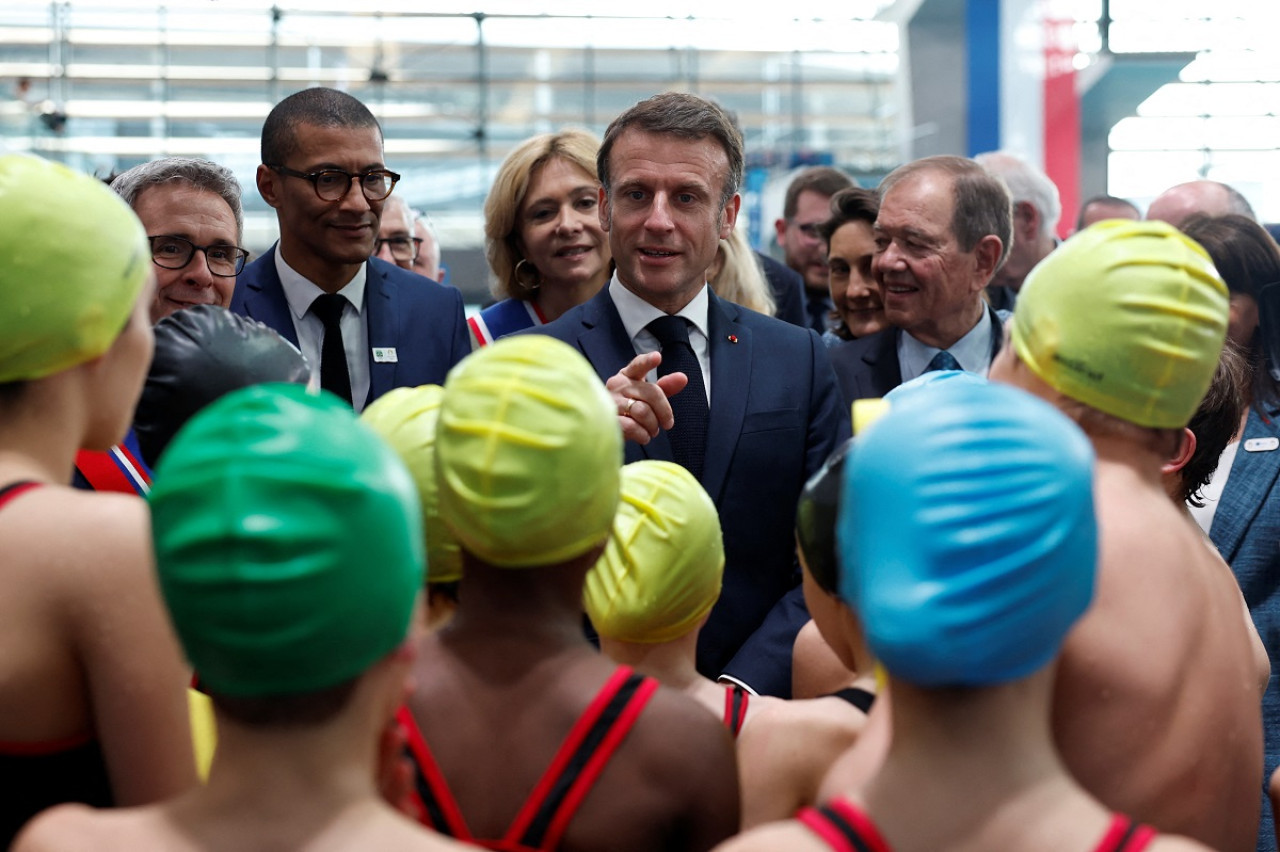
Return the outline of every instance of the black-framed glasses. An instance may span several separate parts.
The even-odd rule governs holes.
[[[811,240],[817,240],[821,238],[818,223],[810,223],[796,224],[793,219],[792,222],[801,233],[802,235]]]
[[[389,246],[392,257],[399,261],[411,262],[416,258],[423,240],[422,238],[403,236],[405,237],[378,238],[375,242],[374,255],[380,252],[384,245]]]
[[[318,197],[327,202],[339,202],[350,192],[351,183],[358,178],[361,190],[368,201],[380,201],[389,196],[400,175],[385,169],[373,169],[355,173],[339,169],[324,169],[309,173],[302,172],[280,165],[267,165],[267,167],[284,175],[307,180],[311,182]]]
[[[198,249],[204,254],[207,266],[211,274],[221,277],[234,277],[242,271],[249,254],[247,250],[234,245],[222,244],[203,246],[197,245],[185,238],[171,235],[152,235],[147,237],[150,243],[153,263],[162,268],[176,270],[185,268]]]

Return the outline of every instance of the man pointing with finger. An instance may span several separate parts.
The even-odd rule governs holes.
[[[789,695],[791,645],[806,616],[799,593],[792,532],[797,498],[804,483],[848,432],[848,414],[843,410],[825,349],[816,333],[753,312],[716,298],[705,281],[720,241],[731,233],[739,210],[743,159],[741,137],[721,108],[692,94],[666,93],[642,101],[611,122],[597,158],[602,187],[599,208],[617,269],[609,285],[590,301],[537,330],[583,351],[612,393],[627,444],[627,462],[649,458],[675,461],[692,471],[717,504],[724,532],[726,564],[722,595],[698,641],[698,668],[707,677],[725,676],[762,693]]]

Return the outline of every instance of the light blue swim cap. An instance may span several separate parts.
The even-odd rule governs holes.
[[[837,531],[843,564],[839,590],[860,615],[871,649],[893,676],[925,687],[994,685],[1025,677],[1053,660],[1065,636],[1092,600],[1097,557],[1097,533],[1092,494],[1093,450],[1081,430],[1052,406],[1016,388],[992,383],[952,380],[896,399],[887,414],[857,439],[847,466]]]
[[[986,384],[989,379],[979,374],[962,370],[933,370],[924,373],[910,380],[899,385],[888,392],[884,398],[892,403],[906,396],[926,388],[932,388],[941,384],[950,384],[955,382],[973,384]]]

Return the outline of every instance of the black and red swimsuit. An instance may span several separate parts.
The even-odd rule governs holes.
[[[97,807],[108,807],[114,804],[104,758],[96,738],[89,732],[63,740],[40,742],[0,742],[0,805],[0,848],[7,848],[26,821],[43,809],[65,802],[78,802]],[[19,496],[41,485],[37,482],[19,481],[0,488],[0,509]]]
[[[415,800],[420,822],[440,833],[474,845],[502,852],[556,851],[571,820],[600,775],[637,720],[645,705],[658,687],[657,681],[633,673],[630,667],[619,667],[572,727],[552,761],[504,835],[497,839],[476,838],[471,832],[440,769],[407,707],[401,707],[397,717],[408,739],[407,750],[414,764]]]
[[[725,704],[723,722],[733,737],[737,738],[746,718],[750,694],[740,686],[725,690]]]
[[[836,798],[818,808],[804,808],[799,813],[796,818],[817,835],[835,852],[892,852],[891,848],[868,815],[848,799]],[[1157,835],[1150,827],[1136,823],[1122,814],[1114,814],[1107,831],[1095,848],[1095,852],[1142,852]]]

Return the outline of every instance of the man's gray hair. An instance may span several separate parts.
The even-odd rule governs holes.
[[[174,183],[183,183],[218,195],[228,204],[235,218],[237,242],[243,241],[243,213],[241,201],[242,193],[241,186],[230,169],[204,159],[180,157],[171,157],[150,161],[130,169],[116,176],[111,182],[110,187],[133,208],[142,192],[150,187]]]
[[[1044,172],[1019,157],[1005,151],[995,151],[978,154],[974,160],[1004,181],[1015,205],[1021,202],[1028,202],[1039,212],[1041,220],[1040,227],[1042,236],[1053,237],[1061,215],[1061,202],[1058,188]]]

